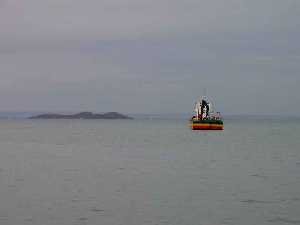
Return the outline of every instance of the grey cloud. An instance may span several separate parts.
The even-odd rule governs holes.
[[[300,48],[298,43],[300,32],[296,29],[300,18],[300,2],[291,0],[285,1],[274,0],[255,1],[192,1],[167,0],[159,1],[141,0],[89,1],[52,0],[46,1],[29,0],[25,1],[5,1],[0,6],[0,79],[0,105],[2,109],[10,110],[65,111],[91,110],[105,111],[114,110],[118,111],[147,113],[190,112],[195,99],[206,88],[223,113],[282,113],[283,109],[290,114],[300,113],[300,93],[298,89],[300,81]]]
[[[298,1],[289,0],[285,1],[277,0],[266,0],[262,1],[256,0],[251,1],[229,0],[225,1],[219,0],[209,1],[189,0],[185,1],[175,0],[168,0],[156,1],[146,0],[142,1],[138,0],[117,0],[111,1],[103,0],[99,1],[93,0],[85,1],[75,0],[71,1],[67,0],[54,0],[48,1],[29,0],[27,1],[8,1],[1,9],[2,32],[6,38],[19,40],[30,39],[37,40],[41,39],[48,40],[62,39],[69,40],[76,40],[96,38],[103,40],[125,38],[129,39],[136,38],[143,36],[159,36],[163,35],[167,36],[171,33],[193,32],[238,31],[274,29],[295,29],[297,26],[297,21],[300,10]]]

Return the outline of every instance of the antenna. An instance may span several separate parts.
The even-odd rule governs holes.
[[[207,94],[207,90],[205,86],[204,88],[204,92],[202,93],[205,95],[202,95],[206,97]]]

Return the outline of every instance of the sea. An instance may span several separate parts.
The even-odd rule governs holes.
[[[40,120],[18,119],[0,119],[0,225],[157,225],[289,225],[300,224],[300,118],[252,117],[232,117],[224,119],[225,127],[224,131],[193,131],[189,129],[187,118],[159,118],[155,117],[130,120]]]

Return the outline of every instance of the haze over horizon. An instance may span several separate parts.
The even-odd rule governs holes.
[[[26,0],[0,0],[0,111],[38,111],[42,112],[85,111],[103,112],[114,111],[129,113],[190,113],[193,109],[195,100],[206,90],[208,95],[223,114],[300,114],[300,32],[299,28],[300,14],[300,1],[294,0],[230,0],[226,1],[216,0],[163,0],[159,1],[141,0],[92,0],[86,1],[72,0]]]

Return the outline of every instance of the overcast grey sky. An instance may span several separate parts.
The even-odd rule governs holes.
[[[85,0],[0,0],[0,111],[79,111],[83,110],[100,111],[117,111],[127,113],[166,113],[170,112],[183,113],[192,111],[194,102],[206,89],[209,96],[213,99],[219,110],[225,114],[300,114],[300,0]]]

